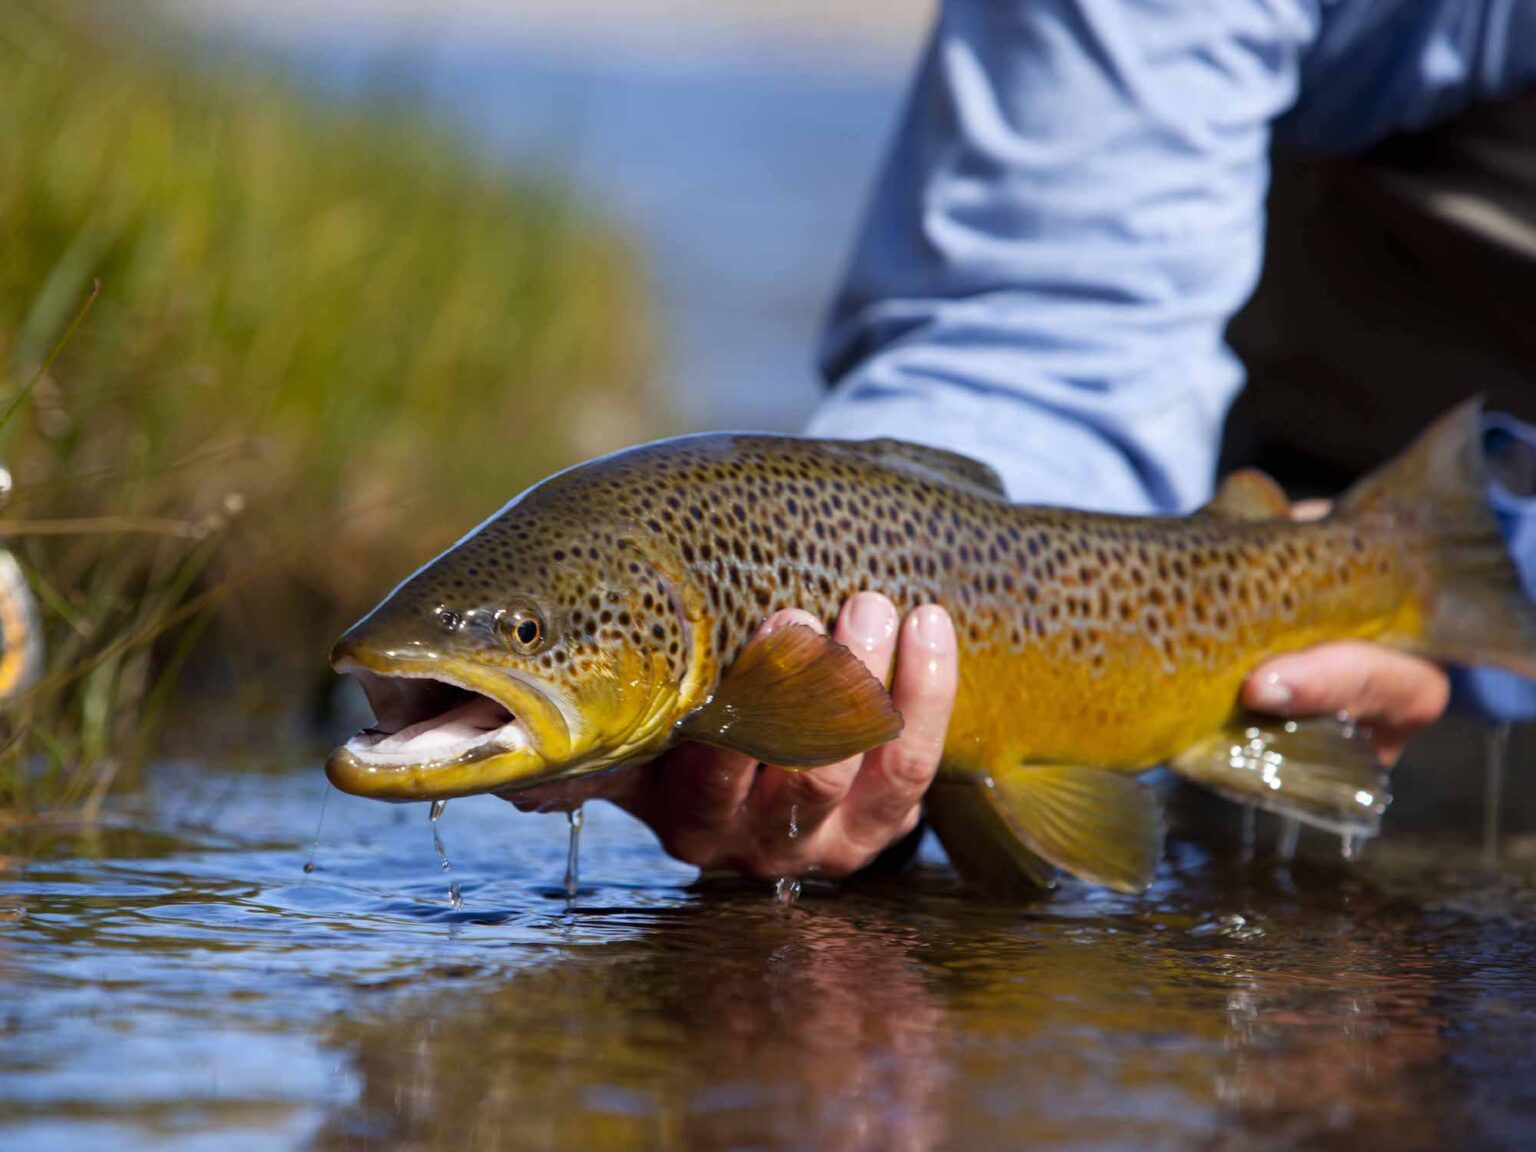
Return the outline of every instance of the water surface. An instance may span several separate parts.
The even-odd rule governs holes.
[[[1174,852],[1147,898],[1121,898],[1070,884],[1035,906],[1001,906],[962,894],[935,857],[901,880],[840,891],[808,889],[792,908],[754,885],[694,883],[695,871],[667,860],[638,826],[600,805],[588,812],[579,897],[564,899],[565,820],[520,816],[495,800],[453,801],[439,825],[453,871],[439,869],[423,805],[389,806],[332,795],[315,871],[303,871],[323,788],[316,770],[249,772],[170,764],[105,827],[87,836],[13,828],[0,845],[0,1145],[9,1149],[722,1148],[1415,1148],[1528,1146],[1536,1117],[1535,884],[1527,864],[1480,872],[1475,850],[1433,850],[1411,834],[1374,846],[1364,865],[1345,867],[1321,839],[1311,859],[1287,867],[1262,845],[1252,865],[1187,845]],[[462,884],[463,908],[449,906],[449,881]]]

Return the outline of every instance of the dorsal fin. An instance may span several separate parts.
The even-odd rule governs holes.
[[[1281,486],[1265,472],[1251,467],[1232,472],[1221,482],[1213,499],[1199,511],[1205,514],[1225,519],[1251,521],[1289,518],[1290,504]]]
[[[990,466],[966,455],[925,445],[889,438],[862,441],[843,441],[847,448],[879,464],[926,479],[992,496],[1007,496],[1002,480]]]

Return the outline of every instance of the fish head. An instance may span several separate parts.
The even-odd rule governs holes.
[[[689,626],[672,585],[647,555],[641,536],[622,518],[605,518],[584,507],[582,516],[553,515],[547,501],[523,498],[412,576],[334,645],[332,667],[359,681],[375,714],[375,723],[332,752],[325,767],[332,783],[347,793],[390,800],[433,800],[486,792],[505,793],[650,759],[664,749],[681,714],[689,659]]]

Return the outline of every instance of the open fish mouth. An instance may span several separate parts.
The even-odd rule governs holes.
[[[354,735],[342,748],[362,766],[378,769],[439,766],[530,749],[533,743],[527,726],[500,701],[454,682],[430,676],[379,673],[353,667],[349,672],[360,683],[376,716],[375,724]]]
[[[569,734],[560,711],[540,688],[523,680],[444,661],[411,663],[354,650],[333,661],[337,671],[353,676],[363,688],[376,717],[375,722],[332,751],[326,762],[327,777],[339,790],[359,796],[400,801],[444,799],[506,789],[542,779],[568,756]]]

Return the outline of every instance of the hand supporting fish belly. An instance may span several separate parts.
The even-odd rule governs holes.
[[[1161,852],[1161,814],[1137,775],[1158,762],[1225,795],[1353,836],[1374,835],[1388,799],[1384,769],[1361,734],[1335,722],[1268,721],[1240,706],[1247,673],[1267,660],[1334,640],[1368,639],[1432,657],[1536,671],[1536,624],[1484,501],[1478,406],[1470,403],[1449,414],[1394,463],[1355,487],[1323,521],[1296,524],[1273,482],[1248,472],[1229,481],[1211,507],[1185,519],[1116,517],[1010,505],[988,469],[960,456],[892,441],[844,442],[749,436],[705,436],[658,442],[570,470],[530,490],[404,584],[335,646],[333,663],[360,678],[380,721],[331,755],[327,772],[342,790],[389,799],[440,799],[476,792],[507,793],[651,761],[683,742],[702,742],[791,769],[838,763],[892,740],[903,722],[880,677],[848,649],[807,626],[755,630],[775,610],[800,606],[831,625],[842,602],[861,590],[882,592],[904,613],[923,603],[943,604],[955,620],[961,674],[928,813],[957,866],[974,877],[1048,883],[1055,868],[1127,891],[1146,886]]]
[[[813,875],[836,878],[860,870],[917,824],[924,795],[939,764],[958,679],[955,631],[944,609],[931,605],[917,608],[902,621],[890,601],[879,593],[859,592],[843,605],[832,636],[854,652],[882,683],[891,683],[891,696],[905,722],[898,738],[841,762],[808,771],[783,770],[738,752],[700,743],[684,743],[633,771],[603,774],[508,795],[523,810],[560,810],[597,798],[609,800],[647,822],[672,856],[705,869],[728,870],[765,879]],[[777,611],[757,632],[759,637],[787,624],[822,629],[822,623],[799,609]]]

